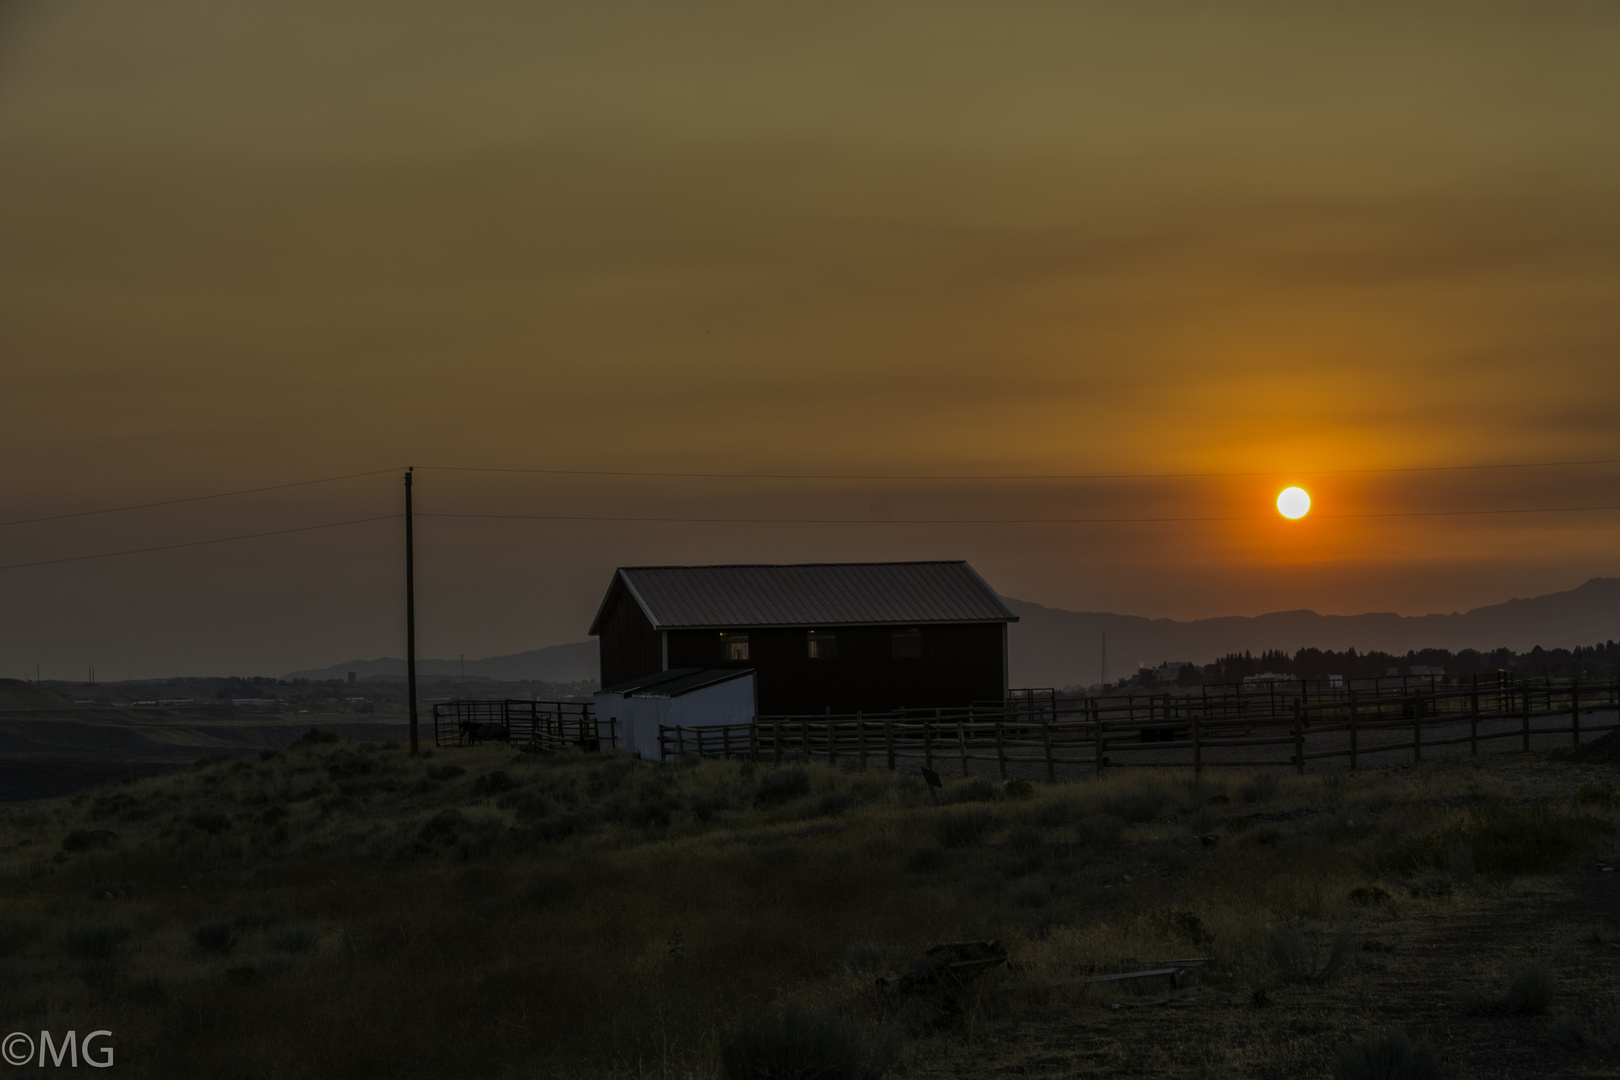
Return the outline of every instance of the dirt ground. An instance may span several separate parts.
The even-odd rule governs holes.
[[[1016,1022],[996,1022],[993,1001],[976,1027],[920,1048],[904,1072],[913,1077],[1252,1077],[1258,1080],[1328,1076],[1338,1048],[1371,1032],[1398,1028],[1429,1041],[1440,1051],[1444,1075],[1463,1079],[1620,1077],[1620,1051],[1561,1045],[1548,1034],[1554,1017],[1570,1013],[1591,1024],[1612,1024],[1620,1014],[1620,947],[1579,942],[1577,928],[1597,923],[1620,926],[1620,874],[1594,868],[1574,876],[1526,881],[1465,896],[1397,900],[1363,924],[1356,965],[1326,988],[1225,982],[1218,969],[1209,972],[1199,997],[1158,1006],[1136,1005],[1165,992],[1163,983],[1144,984],[1140,994],[1117,988],[1076,1001],[1059,1001]],[[1466,983],[1499,990],[1509,963],[1534,959],[1552,970],[1556,980],[1551,1008],[1541,1016],[1464,1016],[1456,1005],[1455,988]],[[1266,1005],[1254,1000],[1262,988]]]

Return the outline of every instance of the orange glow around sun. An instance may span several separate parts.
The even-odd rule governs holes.
[[[1287,488],[1278,495],[1276,502],[1278,511],[1285,517],[1292,519],[1298,519],[1306,515],[1310,508],[1311,502],[1309,494],[1301,488],[1296,486]]]

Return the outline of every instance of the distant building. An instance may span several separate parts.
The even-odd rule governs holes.
[[[617,569],[589,632],[600,638],[600,684],[609,689],[667,671],[752,671],[758,715],[813,715],[892,711],[897,708],[955,708],[1005,700],[1008,691],[1007,626],[1018,619],[967,562],[941,562],[633,567]]]
[[[1261,686],[1284,682],[1298,682],[1298,678],[1294,675],[1266,672],[1244,677],[1243,682],[1245,686]]]
[[[1166,661],[1154,668],[1142,668],[1139,673],[1145,683],[1156,684],[1174,684],[1178,682],[1182,668],[1194,665],[1190,661]]]

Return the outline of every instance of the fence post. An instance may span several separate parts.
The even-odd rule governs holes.
[[[1579,683],[1577,678],[1571,677],[1571,703],[1572,741],[1573,745],[1580,746],[1580,718],[1579,695]]]
[[[1194,710],[1191,714],[1191,734],[1193,746],[1193,764],[1195,780],[1201,776],[1201,768],[1202,764],[1201,755],[1201,733],[1200,714]]]
[[[895,746],[892,719],[885,717],[884,726],[887,770],[891,773],[896,772],[896,761]]]
[[[995,729],[1000,780],[1007,780],[1007,761],[1004,740],[1004,717],[998,714]]]
[[[1350,737],[1350,767],[1351,773],[1357,771],[1358,765],[1359,738],[1359,726],[1356,693],[1353,687],[1347,687],[1347,693],[1349,713]]]
[[[1477,756],[1478,748],[1479,697],[1476,678],[1475,686],[1471,693],[1470,706],[1470,756]]]
[[[800,747],[802,752],[808,761],[811,757],[812,752],[810,730],[810,721],[801,718],[800,723]]]
[[[856,714],[857,736],[859,763],[860,770],[864,771],[867,765],[867,743],[865,723],[861,711],[857,710]]]
[[[1531,735],[1531,703],[1529,683],[1526,679],[1521,686],[1522,740],[1522,749],[1526,752],[1530,751]]]
[[[1051,733],[1051,725],[1043,722],[1042,729],[1048,783],[1055,783],[1055,763],[1053,757],[1053,753]]]
[[[758,759],[758,727],[757,718],[750,720],[749,729],[749,761],[757,763]]]
[[[969,765],[965,737],[964,724],[960,719],[956,725],[960,759],[961,773],[964,778],[969,777]],[[971,719],[972,710],[970,706],[969,717]]]
[[[1294,707],[1294,735],[1296,773],[1303,776],[1305,769],[1303,738],[1303,714],[1301,706],[1296,703]]]
[[[722,760],[731,760],[731,728],[728,724],[727,726],[722,727]]]
[[[1105,743],[1104,730],[1104,721],[1101,715],[1100,701],[1096,706],[1094,711],[1095,769],[1096,778],[1100,780],[1103,776]]]
[[[773,721],[773,767],[780,766],[782,761],[783,747],[782,721]]]
[[[933,724],[925,717],[921,722],[923,726],[924,742],[924,755],[925,767],[932,771],[934,766],[933,753]],[[936,709],[936,720],[938,711]]]
[[[1416,765],[1421,762],[1421,734],[1423,707],[1423,700],[1420,694],[1414,694],[1411,700],[1413,711],[1413,736],[1414,740],[1413,753],[1413,761]]]

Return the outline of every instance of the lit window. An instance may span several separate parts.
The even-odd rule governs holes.
[[[895,630],[892,634],[892,658],[918,658],[923,655],[922,644],[922,638],[920,629],[913,629]]]
[[[721,644],[721,655],[724,661],[746,661],[750,660],[749,643],[749,636],[747,632],[721,632],[719,636]]]
[[[831,631],[823,631],[811,630],[807,632],[807,659],[816,660],[834,659],[837,655],[837,641],[836,634]]]

